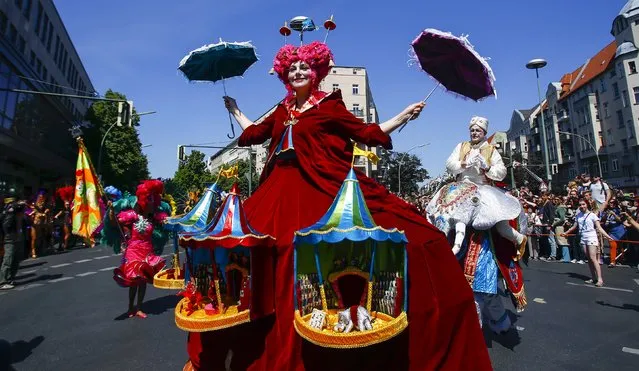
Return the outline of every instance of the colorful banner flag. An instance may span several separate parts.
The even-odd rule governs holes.
[[[376,154],[371,151],[364,150],[360,148],[356,145],[354,145],[353,154],[353,156],[363,156],[365,157],[374,164],[378,164],[379,158]]]
[[[85,238],[90,238],[94,232],[100,225],[102,221],[101,211],[99,205],[99,200],[101,193],[101,186],[95,173],[82,139],[78,138],[79,149],[75,175],[76,175],[76,180],[73,209],[72,210],[72,233]]]

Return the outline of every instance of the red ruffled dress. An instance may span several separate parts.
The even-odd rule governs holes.
[[[114,270],[114,279],[120,286],[127,287],[136,286],[148,283],[152,283],[154,275],[162,269],[166,264],[165,260],[154,254],[152,242],[153,224],[150,220],[137,213],[133,210],[126,210],[121,212],[117,216],[118,220],[121,225],[130,229],[131,233],[131,237],[127,242],[127,247],[123,254],[123,261],[122,265]],[[167,216],[163,213],[155,213],[154,218],[159,222]]]
[[[262,250],[256,249],[252,262],[252,317],[265,316],[244,325],[214,332],[189,334],[188,349],[192,368],[204,370],[222,369],[229,350],[233,352],[230,368],[257,370],[434,370],[487,370],[492,368],[478,320],[472,293],[444,235],[434,227],[412,206],[390,193],[382,186],[358,171],[357,175],[368,206],[376,223],[385,228],[396,227],[405,231],[408,239],[409,327],[402,334],[386,342],[365,348],[342,350],[323,348],[305,341],[294,331],[293,274],[293,239],[295,231],[313,224],[324,214],[331,204],[350,168],[353,146],[351,139],[367,145],[392,148],[391,139],[375,124],[366,124],[348,112],[338,91],[317,101],[313,107],[297,115],[295,125],[289,125],[291,117],[287,105],[281,104],[262,123],[247,128],[239,138],[239,146],[260,144],[271,138],[269,158],[258,189],[245,201],[244,206],[249,222],[256,230],[276,237],[275,268],[270,260],[256,254]],[[266,316],[274,311],[276,316]]]

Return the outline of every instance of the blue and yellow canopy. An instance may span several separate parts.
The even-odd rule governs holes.
[[[209,216],[209,212],[211,209],[211,205],[216,206],[218,197],[221,191],[216,182],[205,190],[204,195],[193,208],[187,214],[173,217],[167,218],[164,228],[169,231],[182,233],[183,232],[197,232],[202,230],[206,227]]]
[[[311,226],[295,232],[294,244],[316,244],[320,242],[335,243],[345,240],[356,241],[372,240],[380,242],[387,241],[408,243],[404,233],[396,228],[386,229],[377,225],[373,219],[367,206],[357,178],[353,169],[351,168],[329,210],[318,222]]]

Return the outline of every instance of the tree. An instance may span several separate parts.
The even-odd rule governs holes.
[[[185,161],[181,161],[173,177],[170,181],[165,181],[166,192],[171,194],[177,199],[184,199],[189,191],[203,190],[207,183],[214,181],[213,176],[208,170],[205,161],[205,154],[199,151],[195,150],[186,156]]]
[[[102,155],[101,164],[99,159],[101,142],[109,127],[117,121],[118,102],[98,101],[91,106],[87,113],[86,118],[91,124],[90,128],[84,130],[84,140],[96,169],[101,176],[103,185],[112,185],[122,190],[134,191],[140,181],[149,178],[148,161],[141,149],[142,145],[136,128],[139,124],[139,117],[134,113],[132,127],[124,126],[111,129],[102,149]],[[125,95],[109,90],[105,94],[105,98],[118,99],[126,99]]]
[[[405,195],[416,193],[419,191],[418,183],[422,182],[429,178],[428,171],[422,167],[421,161],[417,156],[408,154],[404,152],[395,152],[382,150],[380,161],[381,169],[381,181],[391,192],[399,192],[399,181],[400,163],[401,165],[401,193]]]

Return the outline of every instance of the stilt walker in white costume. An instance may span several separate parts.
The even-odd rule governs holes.
[[[427,211],[432,223],[445,233],[450,236],[454,253],[462,263],[465,275],[474,292],[479,311],[489,320],[489,327],[496,333],[506,332],[510,327],[511,323],[498,294],[498,277],[500,273],[506,283],[506,288],[512,295],[513,302],[520,312],[526,304],[521,271],[517,261],[526,245],[526,237],[517,231],[515,221],[522,212],[519,201],[492,184],[497,181],[503,180],[507,171],[502,159],[495,147],[486,141],[489,121],[485,118],[476,116],[471,119],[469,126],[470,140],[457,145],[446,163],[447,170],[456,177],[456,182],[445,185],[435,195],[427,207]]]

